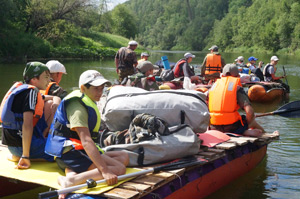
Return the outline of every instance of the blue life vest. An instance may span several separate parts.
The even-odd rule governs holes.
[[[100,113],[97,107],[95,102],[90,99],[89,97],[82,93],[78,90],[71,93],[64,98],[57,109],[52,123],[50,129],[45,149],[45,153],[54,156],[61,157],[62,152],[64,148],[65,142],[72,142],[72,146],[76,149],[80,150],[84,148],[79,148],[78,149],[77,143],[82,147],[81,142],[78,135],[76,131],[71,130],[69,127],[69,123],[65,107],[69,100],[73,98],[79,98],[84,106],[87,108],[88,114],[88,124],[92,139],[95,141],[98,139],[101,119],[100,118]]]
[[[1,104],[1,120],[3,128],[17,130],[22,130],[23,120],[23,113],[16,113],[12,112],[12,105],[16,95],[28,89],[35,89],[37,88],[31,85],[25,84],[21,82],[16,82],[10,89],[5,96]],[[38,91],[37,100],[34,116],[33,117],[33,127],[34,125],[35,127],[39,120],[43,115],[44,102],[42,98],[42,96]]]

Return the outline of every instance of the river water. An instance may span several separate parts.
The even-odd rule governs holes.
[[[229,198],[254,199],[276,198],[280,199],[285,198],[300,198],[300,119],[285,118],[278,116],[264,116],[256,119],[264,127],[267,132],[272,132],[277,129],[281,133],[280,140],[269,144],[267,155],[263,162],[253,170],[207,198]],[[107,60],[97,61],[67,60],[61,61],[66,67],[68,75],[64,75],[60,85],[69,92],[78,87],[78,80],[81,73],[86,70],[93,69],[100,71],[107,79],[114,81],[117,77],[113,58]],[[292,56],[278,56],[280,60],[278,66],[277,75],[283,75],[282,65],[284,66],[288,76],[287,81],[291,88],[290,101],[300,100],[300,58],[296,58]],[[0,98],[2,99],[6,92],[14,81],[18,81],[22,80],[22,74],[25,67],[25,63],[12,64],[0,64]],[[185,52],[171,52],[158,51],[151,52],[149,60],[153,63],[159,60],[161,56],[167,55],[170,62],[175,62],[182,58]],[[272,55],[258,54],[235,54],[221,53],[227,64],[234,61],[240,55],[244,56],[246,59],[251,56],[257,57],[266,64]],[[252,104],[256,112],[268,112],[278,109],[282,104],[274,103],[276,104]],[[206,53],[200,52],[192,52],[196,55],[191,64],[195,66],[196,73],[200,71],[199,65],[201,65]]]

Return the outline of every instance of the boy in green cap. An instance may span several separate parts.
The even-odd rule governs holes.
[[[7,158],[12,161],[18,162],[17,167],[19,169],[25,169],[29,168],[31,164],[30,159],[44,159],[49,161],[53,161],[53,157],[44,153],[44,149],[49,128],[54,116],[54,114],[60,102],[60,97],[43,95],[38,91],[47,88],[50,81],[50,74],[46,65],[39,62],[28,62],[23,73],[24,83],[20,82],[16,82],[9,90],[5,96],[1,104],[0,115],[3,128],[2,138],[2,142],[4,145],[8,145],[8,149],[12,155]]]

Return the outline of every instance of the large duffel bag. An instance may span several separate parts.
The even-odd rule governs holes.
[[[209,124],[209,112],[208,107],[204,99],[206,98],[205,94],[197,91],[179,90],[169,90],[147,91],[146,90],[134,87],[128,87],[116,86],[111,88],[102,109],[102,119],[110,131],[121,131],[129,128],[130,123],[135,116],[142,113],[148,113],[164,120],[169,126],[173,126],[181,124],[187,124],[197,133],[201,133],[206,131]]]
[[[155,136],[154,138],[136,143],[130,144],[123,144],[111,145],[102,149],[105,151],[126,151],[129,156],[129,166],[143,166],[156,163],[167,161],[192,155],[197,154],[200,148],[200,141],[197,136],[193,131],[188,125],[180,125],[169,128],[170,134],[165,136]]]

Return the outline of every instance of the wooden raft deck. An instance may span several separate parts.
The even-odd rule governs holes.
[[[106,198],[113,199],[134,199],[141,198],[175,179],[183,175],[187,171],[193,168],[182,168],[184,169],[172,170],[174,171],[161,172],[157,174],[149,174],[142,176],[136,178],[130,181],[126,182],[119,186],[105,193],[101,194],[101,196]],[[260,138],[248,137],[231,137],[231,139],[226,142],[219,144],[212,148],[202,146],[197,156],[198,157],[207,160],[207,164],[219,159],[223,158],[226,154],[226,152],[234,149],[240,146],[246,145],[248,143],[252,143],[259,146],[267,145],[274,140],[278,140],[279,136],[266,135]]]
[[[246,145],[249,144],[257,146],[263,146],[268,144],[274,140],[278,140],[279,136],[266,135],[260,138],[246,137],[231,137],[231,139],[226,142],[219,144],[212,148],[209,148],[201,145],[199,152],[196,156],[198,159],[202,159],[208,161],[201,165],[169,171],[157,173],[158,174],[149,174],[140,176],[122,184],[115,188],[111,190],[100,195],[100,197],[111,199],[134,199],[146,197],[165,185],[179,178],[184,178],[186,173],[192,171],[196,167],[200,167],[206,164],[212,164],[216,161],[222,159],[236,149],[241,148]],[[1,144],[0,143],[0,150],[7,147]],[[149,168],[148,166],[143,168]]]

